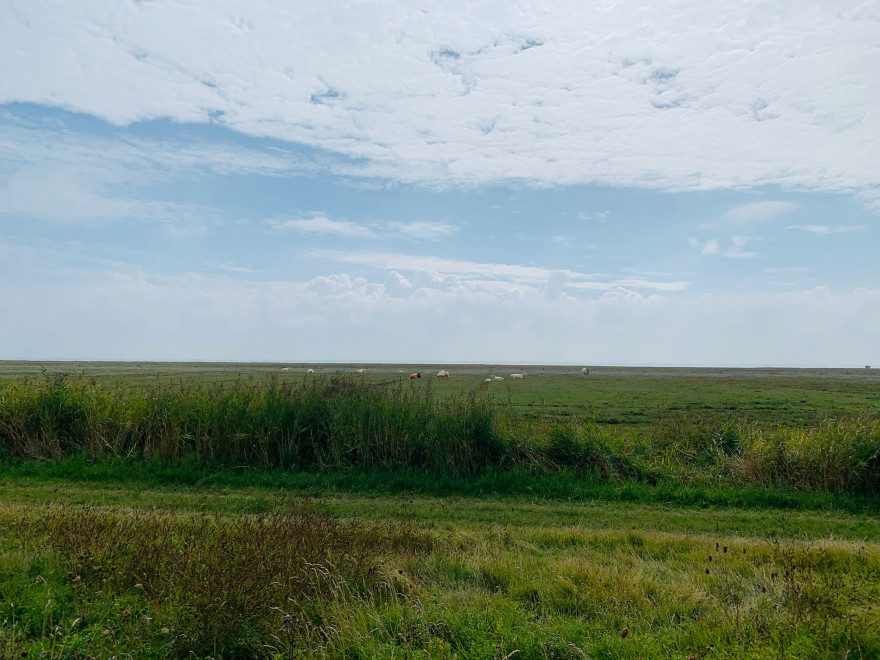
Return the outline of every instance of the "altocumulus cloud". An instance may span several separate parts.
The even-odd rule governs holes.
[[[247,133],[308,144],[359,159],[372,174],[434,185],[522,180],[545,184],[592,182],[686,190],[774,183],[848,192],[868,191],[880,182],[880,95],[873,73],[880,54],[874,5],[853,0],[814,4],[680,2],[672,9],[664,4],[560,1],[510,10],[508,2],[475,3],[459,0],[415,6],[402,0],[380,4],[327,3],[288,5],[265,0],[243,4],[229,0],[188,4],[157,2],[52,3],[47,0],[9,0],[0,7],[0,36],[4,45],[4,74],[0,82],[0,102],[21,101],[59,106],[99,116],[119,124],[164,117],[183,122],[216,122]]]

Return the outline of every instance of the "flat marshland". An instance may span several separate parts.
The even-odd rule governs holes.
[[[56,363],[0,363],[0,657],[120,657],[753,658],[880,658],[880,396],[880,374],[875,370],[591,369],[529,366]],[[434,376],[441,367],[451,369],[449,380]]]

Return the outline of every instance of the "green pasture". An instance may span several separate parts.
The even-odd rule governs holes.
[[[23,480],[0,485],[0,651],[5,657],[272,658],[869,658],[880,656],[880,534],[876,517],[831,511],[799,512],[558,501],[521,497],[368,496],[329,494],[314,500],[267,489],[128,486],[124,484],[44,483]]]
[[[286,658],[601,659],[880,658],[880,373],[870,370],[648,369],[570,366],[211,364],[3,362],[0,373],[0,658]],[[435,377],[441,367],[453,372],[449,380]]]
[[[311,367],[318,376],[338,373],[353,374],[363,368],[365,382],[394,382],[422,370],[423,378],[412,383],[413,387],[431,388],[439,396],[480,392],[525,417],[533,419],[574,416],[591,418],[600,424],[634,426],[650,424],[680,412],[718,417],[745,417],[754,422],[807,426],[824,417],[880,411],[880,369],[754,369],[591,367],[590,376],[582,376],[581,366],[491,365],[241,363],[63,362],[5,362],[0,362],[0,385],[14,379],[68,375],[136,388],[187,382],[232,384],[273,380],[295,383],[310,377],[305,371]],[[440,369],[448,369],[452,375],[447,379],[435,377]],[[527,372],[525,380],[511,380],[510,373]],[[483,382],[495,376],[505,377],[504,381]]]

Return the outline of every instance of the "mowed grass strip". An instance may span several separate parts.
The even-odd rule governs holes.
[[[9,609],[2,620],[2,652],[79,656],[191,657],[422,657],[475,658],[516,657],[877,657],[880,604],[880,550],[876,537],[847,540],[807,535],[805,519],[765,520],[761,512],[700,511],[701,523],[670,508],[666,513],[654,507],[584,510],[575,524],[571,505],[463,500],[445,505],[433,500],[338,499],[318,505],[294,498],[276,501],[272,509],[259,514],[231,513],[240,506],[221,494],[207,495],[199,507],[216,498],[213,514],[101,505],[102,491],[92,491],[92,507],[3,504],[0,596]],[[148,494],[142,505],[161,503]]]

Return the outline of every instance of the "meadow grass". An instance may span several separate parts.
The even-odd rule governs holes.
[[[100,488],[78,487],[86,506],[51,504],[39,486],[19,486],[36,500],[29,505],[3,499],[0,596],[6,610],[0,617],[0,650],[9,657],[27,654],[54,657],[277,657],[594,658],[676,657],[763,658],[879,657],[880,546],[874,517],[863,530],[833,534],[852,521],[850,514],[818,512],[793,516],[763,511],[703,510],[687,513],[675,507],[583,506],[553,501],[334,496],[317,502],[278,495],[260,512],[243,513],[239,499],[248,493],[168,492],[176,507],[167,507],[162,491],[130,491],[131,500],[107,504]]]
[[[545,416],[535,420],[478,392],[450,397],[436,397],[431,380],[419,385],[404,381],[377,383],[345,374],[300,380],[296,385],[272,380],[231,385],[179,384],[133,389],[80,379],[50,378],[11,382],[0,393],[0,460],[64,460],[79,454],[93,461],[119,462],[143,460],[178,466],[206,465],[212,468],[250,468],[293,472],[418,474],[430,478],[484,478],[490,475],[563,475],[591,483],[668,482],[705,489],[753,484],[771,488],[788,487],[807,491],[880,493],[880,420],[872,413],[826,417],[810,428],[771,425],[740,417],[673,413],[654,424],[634,429],[604,425],[591,418]]]
[[[278,376],[276,366],[254,367],[250,376],[227,379],[238,367],[226,364],[205,375],[192,365],[192,379],[148,377],[113,365],[90,365],[91,374],[6,380],[0,387],[0,657],[107,658],[880,658],[880,474],[880,424],[871,407],[879,390],[870,375],[621,370],[591,381],[570,373],[532,373],[520,386],[484,387],[482,368],[449,381],[408,382],[377,366],[372,373]]]

